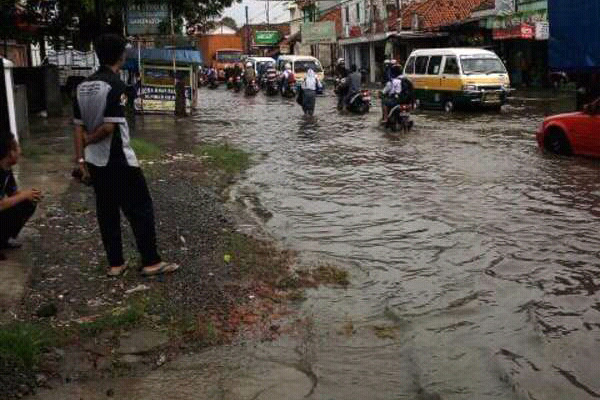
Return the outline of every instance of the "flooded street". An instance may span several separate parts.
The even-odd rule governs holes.
[[[598,161],[577,158],[559,158],[541,154],[533,136],[544,114],[558,111],[566,105],[542,100],[516,101],[501,114],[422,112],[414,116],[415,131],[394,138],[378,128],[379,104],[365,117],[338,114],[333,96],[318,98],[315,121],[305,120],[295,102],[260,95],[250,99],[221,90],[201,92],[200,111],[193,119],[198,140],[227,140],[254,153],[256,164],[234,191],[234,197],[262,210],[267,230],[287,246],[301,252],[304,264],[327,261],[350,269],[352,285],[347,289],[321,289],[311,292],[299,311],[313,322],[302,344],[281,341],[256,348],[254,357],[290,363],[290,348],[314,378],[312,390],[301,395],[316,399],[466,399],[577,399],[600,398],[600,294],[600,178]]]

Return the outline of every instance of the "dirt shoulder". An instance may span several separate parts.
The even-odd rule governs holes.
[[[7,372],[0,381],[2,397],[15,398],[35,392],[36,388],[60,385],[68,382],[112,376],[145,374],[186,352],[245,338],[270,340],[285,330],[288,300],[302,300],[302,287],[317,284],[309,273],[297,274],[291,270],[295,258],[293,253],[279,248],[272,242],[253,238],[238,231],[235,221],[244,218],[225,207],[228,188],[250,164],[250,155],[226,145],[195,146],[187,153],[161,148],[151,142],[140,140],[136,144],[153,198],[156,212],[159,244],[163,258],[181,264],[181,269],[173,275],[150,278],[141,278],[137,253],[128,224],[123,220],[124,251],[131,267],[122,278],[108,278],[105,274],[106,263],[95,216],[93,189],[73,181],[63,193],[46,203],[44,215],[31,223],[30,228],[35,231],[23,252],[32,266],[31,278],[23,301],[13,322],[0,326],[0,369]],[[11,346],[17,340],[20,346]]]

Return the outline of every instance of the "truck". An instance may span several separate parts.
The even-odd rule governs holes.
[[[600,1],[580,0],[548,0],[548,5],[550,32],[549,49],[549,62],[551,70],[572,73],[600,72]]]
[[[222,34],[212,34],[210,35],[202,35],[197,38],[197,46],[203,54],[204,58],[208,64],[217,70],[219,77],[222,81],[225,77],[225,69],[234,65],[242,61],[243,48],[242,43],[242,39],[240,35]]]
[[[548,0],[548,7],[550,31],[549,48],[549,66],[552,74],[559,74],[568,76],[569,80],[575,82],[577,88],[576,95],[577,110],[581,110],[584,105],[596,99],[600,94],[598,82],[600,71],[600,0]]]

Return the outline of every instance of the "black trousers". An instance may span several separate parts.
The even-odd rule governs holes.
[[[9,239],[16,238],[26,223],[34,213],[36,209],[36,204],[30,201],[24,201],[15,206],[2,211],[0,211],[0,245],[7,243]]]
[[[153,203],[143,174],[140,168],[117,164],[104,167],[99,167],[89,164],[88,166],[96,196],[96,205],[97,217],[104,246],[107,254],[108,262],[111,267],[122,266],[125,262],[123,255],[120,216],[120,209],[128,220],[133,231],[144,268],[162,261],[157,250]]]

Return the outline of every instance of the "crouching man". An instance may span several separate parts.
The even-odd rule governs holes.
[[[19,191],[11,168],[16,165],[19,159],[20,153],[20,147],[13,135],[9,132],[0,132],[0,251],[2,250],[21,247],[10,239],[16,239],[21,230],[36,210],[36,205],[42,198],[42,193],[36,189],[23,190]],[[5,259],[4,254],[0,252],[0,261]]]

